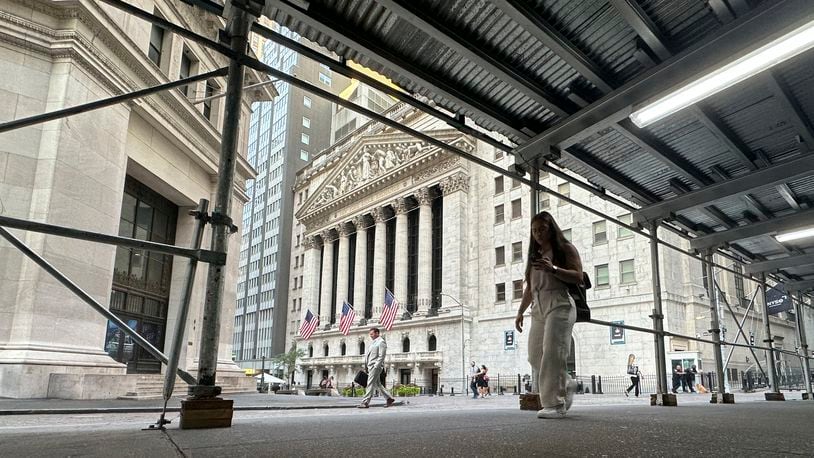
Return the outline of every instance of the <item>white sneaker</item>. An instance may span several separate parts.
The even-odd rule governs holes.
[[[537,412],[537,418],[546,419],[559,419],[565,417],[567,410],[564,405],[559,405],[561,406],[543,408]]]
[[[573,402],[574,396],[577,389],[577,382],[574,380],[569,378],[569,380],[566,385],[565,409],[566,411],[569,410]]]

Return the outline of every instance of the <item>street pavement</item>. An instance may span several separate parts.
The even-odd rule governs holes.
[[[177,411],[167,416],[175,421],[164,431],[141,430],[158,419],[155,413],[44,414],[0,415],[0,457],[48,456],[133,456],[137,457],[210,456],[348,456],[371,455],[402,456],[424,454],[464,456],[679,456],[715,454],[719,456],[814,456],[814,402],[801,401],[799,392],[786,394],[787,402],[764,402],[762,393],[736,393],[736,405],[709,404],[709,395],[679,395],[679,407],[651,407],[647,398],[626,398],[620,395],[578,395],[568,416],[559,420],[538,420],[533,412],[518,410],[518,397],[509,395],[477,399],[459,396],[405,398],[403,405],[385,409],[381,400],[365,410],[352,408],[354,399],[256,395],[234,395],[238,406],[308,407],[304,409],[236,410],[232,428],[205,430],[178,430]],[[0,400],[0,411],[12,405],[39,402],[55,404],[66,401],[24,401]],[[99,404],[105,401],[70,401]]]

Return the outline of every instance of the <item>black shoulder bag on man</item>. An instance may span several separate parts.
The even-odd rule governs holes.
[[[586,291],[591,288],[592,285],[589,277],[587,273],[583,271],[583,280],[581,284],[574,284],[568,283],[568,288],[569,294],[575,303],[577,315],[576,318],[576,322],[588,322],[591,318],[590,310],[587,303],[587,298]]]

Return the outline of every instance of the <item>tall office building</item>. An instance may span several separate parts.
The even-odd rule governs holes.
[[[328,147],[331,140],[332,103],[290,85],[281,82],[278,86],[280,95],[274,101],[255,104],[250,122],[247,159],[257,172],[257,179],[247,181],[246,192],[250,199],[244,207],[235,317],[234,346],[234,359],[243,368],[260,367],[260,360],[283,352],[285,348],[286,308],[288,301],[289,258],[291,239],[281,234],[292,234],[293,183],[296,172],[309,163],[312,154]],[[258,42],[263,61],[278,69],[324,89],[337,93],[347,86],[348,80],[339,75],[335,75],[325,66],[303,58],[293,51],[271,41]],[[270,24],[273,29],[287,37],[313,47],[317,47],[298,35],[276,24]]]

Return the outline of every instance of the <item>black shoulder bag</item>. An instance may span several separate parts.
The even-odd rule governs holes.
[[[568,291],[576,306],[576,322],[588,322],[591,318],[591,314],[587,302],[587,298],[586,291],[591,288],[592,285],[589,277],[587,273],[583,271],[583,281],[579,284],[574,284],[568,283]]]

